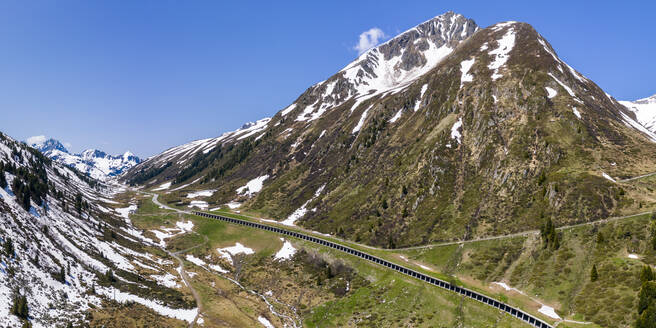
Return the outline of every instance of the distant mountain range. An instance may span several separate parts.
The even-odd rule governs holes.
[[[74,168],[82,172],[87,174],[93,178],[105,181],[110,178],[120,175],[136,165],[142,162],[142,160],[127,150],[123,155],[114,156],[96,149],[88,149],[79,154],[72,154],[68,150],[61,142],[55,139],[39,136],[30,138],[25,142],[32,147],[38,150],[48,157],[56,161]]]

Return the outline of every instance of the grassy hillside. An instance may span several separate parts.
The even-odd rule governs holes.
[[[643,215],[632,218],[560,230],[561,246],[556,250],[545,248],[539,235],[533,235],[497,240],[403,251],[393,251],[411,260],[428,265],[439,271],[453,274],[463,280],[492,291],[497,291],[530,302],[525,295],[495,286],[492,282],[504,282],[531,297],[554,307],[561,316],[583,321],[592,321],[604,327],[617,326],[631,326],[635,319],[638,293],[641,285],[640,272],[645,265],[656,265],[656,252],[652,244],[653,233],[651,229],[651,215]],[[598,269],[599,277],[597,281],[591,281],[590,274],[593,264]]]

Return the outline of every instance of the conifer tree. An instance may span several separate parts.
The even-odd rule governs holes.
[[[106,273],[105,277],[108,282],[113,283],[116,281],[112,270],[108,270]]]
[[[653,270],[647,265],[645,265],[642,270],[641,273],[640,278],[642,283],[649,281],[655,280],[655,278]]]
[[[17,295],[19,296],[14,297],[13,304],[11,309],[11,313],[16,316],[23,319],[27,319],[28,315],[28,307],[27,300],[26,296],[22,295]]]
[[[82,205],[82,194],[79,192],[78,192],[75,199],[75,207],[79,215],[80,213],[81,215]]]
[[[560,238],[558,234],[557,234],[554,229],[553,235],[552,250],[556,250],[559,249],[560,245]]]
[[[551,219],[549,217],[541,227],[540,231],[543,242],[543,248],[549,248],[554,250],[559,248],[560,244],[559,236]]]
[[[636,321],[635,327],[640,328],[656,328],[656,283],[649,281],[643,283],[641,289],[639,293],[638,306],[638,317]]]
[[[5,241],[4,246],[3,244],[3,249],[6,256],[11,257],[13,256],[14,252],[13,242],[11,238],[8,237]]]
[[[598,274],[597,270],[596,265],[593,265],[592,270],[591,268],[590,279],[593,283],[594,282],[598,280]]]
[[[4,167],[0,168],[0,188],[2,188],[3,189],[7,187],[8,183],[7,183],[4,171]]]

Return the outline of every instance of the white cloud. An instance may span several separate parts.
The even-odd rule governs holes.
[[[33,136],[26,139],[26,143],[29,145],[39,145],[43,144],[47,140],[46,136],[42,135],[38,136]]]
[[[73,145],[69,142],[65,142],[63,143],[64,147],[67,147],[65,148],[70,149],[72,146]]]
[[[359,55],[374,47],[378,45],[381,39],[385,38],[385,34],[381,29],[374,27],[360,34],[358,44],[353,49],[357,50]]]

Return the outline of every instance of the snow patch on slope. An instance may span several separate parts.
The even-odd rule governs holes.
[[[285,225],[292,226],[294,226],[296,221],[304,216],[308,212],[307,205],[313,200],[319,196],[323,191],[326,185],[325,184],[318,188],[313,197],[306,201],[303,205],[288,216],[288,218],[280,222],[281,223]]]
[[[153,191],[159,191],[169,189],[172,184],[172,182],[166,182],[157,187],[158,188],[153,189]]]
[[[291,259],[291,258],[296,252],[296,250],[290,242],[285,240],[282,238],[280,239],[284,241],[284,243],[281,249],[274,255],[274,259],[277,260],[286,260]]]
[[[398,109],[400,110],[389,120],[390,123],[394,123],[402,116],[403,112],[403,107],[402,109]]]
[[[455,122],[451,129],[451,137],[452,139],[456,139],[458,143],[461,143],[461,136],[462,136],[459,130],[462,126],[462,118],[459,118],[458,121]]]
[[[243,186],[237,189],[236,190],[238,194],[243,194],[249,196],[251,196],[256,193],[260,192],[263,186],[263,182],[269,178],[269,175],[264,175],[253,179],[248,182]]]
[[[177,288],[181,287],[177,282],[177,278],[174,274],[167,273],[163,275],[150,275],[151,279],[152,278],[159,283],[159,284],[169,288]]]
[[[420,96],[415,103],[414,110],[416,112],[418,111],[421,104],[421,101],[424,95],[427,90],[428,86],[428,84],[424,84],[421,89],[420,94]]]
[[[126,219],[129,219],[129,215],[137,210],[137,205],[130,205],[129,207],[123,208],[116,208],[115,211],[120,214],[120,215]]]
[[[189,198],[205,197],[209,197],[213,195],[216,190],[200,190],[202,191],[197,191],[189,193],[186,197]]]
[[[232,260],[232,256],[242,253],[247,255],[254,254],[254,252],[252,249],[245,246],[238,242],[234,246],[222,248],[217,249],[217,252],[224,258],[234,265],[233,261]]]
[[[611,177],[611,176],[604,172],[602,172],[602,176],[608,180],[613,182],[616,183],[616,180]]]
[[[562,82],[551,73],[548,73],[548,75],[552,77],[555,81],[563,87],[574,100],[580,103],[583,103],[576,95],[572,89],[568,86]]]
[[[258,316],[258,321],[266,328],[275,328],[275,327],[269,320],[262,316]]]
[[[496,80],[504,75],[499,74],[499,69],[504,66],[509,58],[509,54],[513,48],[515,44],[515,38],[516,38],[514,30],[511,27],[502,38],[498,40],[498,47],[495,49],[489,52],[489,55],[493,56],[493,61],[488,65],[488,69],[493,70],[492,80]],[[499,27],[504,27],[512,23],[504,23],[495,25]]]
[[[460,87],[461,89],[465,82],[472,82],[473,80],[473,75],[469,74],[469,71],[473,65],[475,61],[475,58],[473,58],[469,60],[465,60],[461,62],[461,66],[460,71],[461,69],[461,81]]]
[[[551,307],[546,305],[542,305],[540,309],[537,311],[551,318],[559,320],[562,318],[555,312],[554,308]]]
[[[554,89],[549,87],[545,87],[545,88],[547,92],[549,100],[550,99],[554,98],[557,94],[557,91]]]
[[[161,304],[158,302],[140,297],[136,295],[130,294],[111,287],[107,288],[100,287],[96,287],[96,291],[97,293],[105,296],[110,299],[113,299],[120,303],[133,302],[138,303],[147,307],[162,315],[169,317],[174,318],[188,322],[192,322],[198,313],[198,308],[190,309],[174,309]]]
[[[190,202],[190,204],[186,207],[190,208],[194,208],[195,207],[205,210],[209,207],[209,205],[206,201],[194,200]]]
[[[362,127],[367,116],[368,112],[372,107],[374,105],[372,105],[366,109],[363,113],[358,123],[354,128],[352,131],[352,134],[358,132]]]

